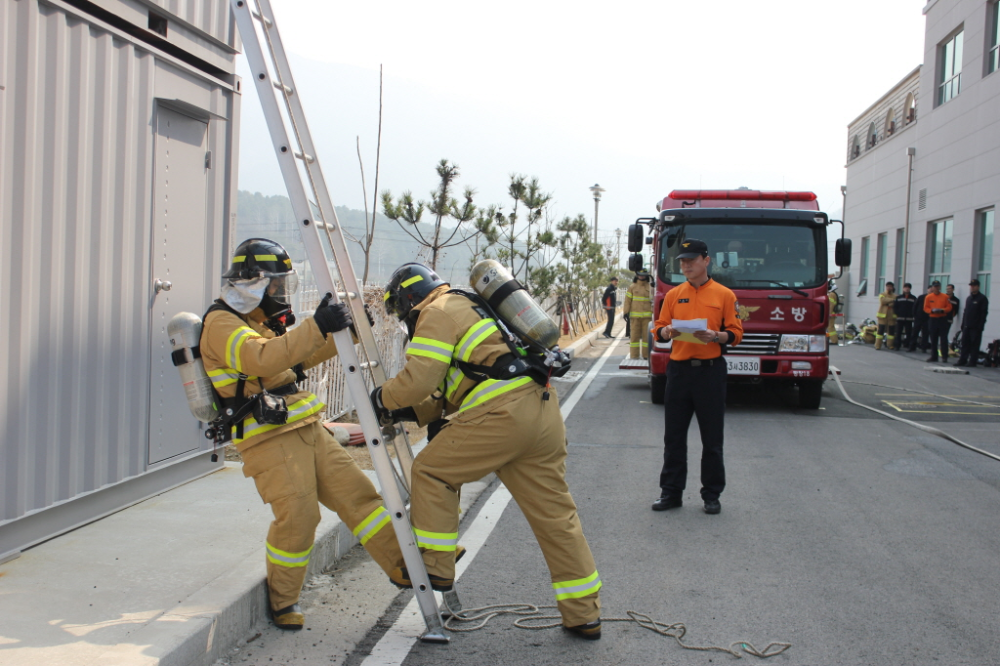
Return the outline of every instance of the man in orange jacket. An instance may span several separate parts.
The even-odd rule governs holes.
[[[938,362],[938,351],[940,348],[941,361],[947,364],[948,354],[948,332],[950,325],[948,314],[953,309],[948,295],[941,293],[941,282],[934,280],[931,285],[931,290],[924,300],[924,311],[929,317],[929,328],[932,354],[926,362]]]
[[[661,497],[654,502],[652,509],[658,511],[681,507],[687,476],[687,434],[692,416],[697,415],[703,446],[701,469],[701,493],[706,513],[717,514],[721,512],[719,497],[725,486],[723,439],[727,368],[723,353],[726,346],[739,344],[743,335],[736,296],[730,289],[712,280],[707,273],[711,261],[706,244],[701,240],[689,239],[682,242],[678,258],[687,281],[671,289],[663,300],[661,310],[653,328],[653,335],[660,341],[675,339],[671,348],[664,402],[666,422],[664,441],[664,463],[660,477]],[[706,320],[705,328],[686,334],[674,327],[678,321]]]

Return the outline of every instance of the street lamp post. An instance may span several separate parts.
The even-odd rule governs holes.
[[[594,227],[594,241],[597,242],[598,236],[598,208],[601,195],[605,190],[605,189],[596,184],[589,188],[593,195],[595,204]]]
[[[620,255],[620,239],[622,231],[620,228],[615,230],[616,240],[616,265],[615,267],[616,271],[621,268]]]

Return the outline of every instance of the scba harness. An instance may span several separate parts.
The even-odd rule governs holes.
[[[549,350],[541,350],[534,346],[525,345],[511,330],[503,318],[499,316],[489,302],[476,293],[458,289],[451,289],[445,293],[460,295],[472,301],[474,309],[483,321],[491,321],[501,333],[501,337],[510,352],[499,357],[491,366],[476,364],[461,358],[460,349],[456,349],[456,354],[451,363],[466,376],[472,379],[478,384],[487,380],[507,380],[527,376],[546,388],[543,399],[548,400],[551,377],[563,377],[570,370],[571,360],[570,355],[556,347]],[[496,295],[497,300],[502,300],[505,294]]]

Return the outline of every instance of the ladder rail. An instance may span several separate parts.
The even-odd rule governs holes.
[[[294,136],[298,144],[298,151],[294,154],[300,160],[309,180],[321,218],[327,223],[323,227],[342,281],[345,285],[360,286],[350,258],[339,220],[317,157],[317,153],[279,31],[275,27],[273,11],[269,0],[255,0],[258,6],[265,39],[268,45],[278,81],[273,82],[274,88],[280,91],[284,101]],[[401,425],[397,425],[390,443],[395,449],[402,473],[402,481],[407,492],[410,493],[413,456],[407,436]],[[357,327],[360,344],[368,362],[379,357],[377,345],[370,327]],[[381,386],[387,379],[383,364],[379,364],[367,366],[374,386]],[[360,290],[361,297],[347,301],[357,322],[366,317],[364,311],[363,290]]]
[[[331,293],[333,303],[342,302],[339,293],[349,296],[352,287],[360,294],[339,225],[327,239],[339,238],[340,243],[332,242],[331,246],[338,268],[345,267],[348,273],[340,273],[344,289],[338,290],[323,247],[319,228],[332,226],[330,220],[316,220],[304,185],[274,91],[276,87],[272,82],[254,21],[260,21],[264,32],[278,34],[268,0],[263,0],[255,16],[246,0],[230,0],[251,69],[280,168],[303,239],[308,258],[321,293]],[[442,620],[397,482],[398,475],[385,447],[385,437],[369,400],[364,371],[349,330],[343,330],[333,334],[344,370],[347,387],[351,393],[391,520],[427,629],[421,640],[432,642],[448,642]],[[378,358],[378,351],[360,299],[348,297],[345,302],[351,304],[359,337],[368,337],[375,357],[367,356],[368,369],[374,377],[385,377],[383,363],[370,363]],[[280,67],[290,74],[281,48],[273,61],[277,72]],[[322,201],[335,216],[324,181],[318,180],[323,186]],[[321,177],[314,151],[304,149],[297,152],[312,157],[316,172]],[[291,107],[297,106],[301,125],[305,128],[305,119],[297,100]],[[293,96],[296,92],[290,78],[279,91],[291,86]],[[339,251],[343,260],[337,260]],[[290,95],[286,92],[286,104]]]

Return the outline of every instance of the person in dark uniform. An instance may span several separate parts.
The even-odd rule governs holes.
[[[916,303],[917,299],[912,295],[911,290],[912,287],[910,283],[905,283],[902,289],[902,293],[896,298],[894,309],[896,316],[896,349],[910,348],[912,346],[913,326]]]
[[[982,340],[982,335],[988,314],[989,301],[987,297],[980,292],[980,281],[974,278],[969,284],[970,294],[967,298],[963,317],[961,323],[961,348],[960,357],[956,365],[973,367],[977,366]]]
[[[946,341],[949,338],[951,329],[953,323],[958,316],[959,310],[961,303],[960,299],[955,294],[955,286],[949,283],[946,287],[946,294],[952,306],[952,310],[948,313],[947,320],[947,325],[948,329],[945,332]],[[958,320],[961,326],[961,319],[959,318]]]
[[[617,305],[617,293],[618,277],[612,277],[608,286],[605,290],[602,297],[602,304],[607,314],[607,323],[602,337],[608,338],[612,338],[611,332],[614,322],[614,318]]]
[[[668,292],[653,328],[653,334],[660,342],[674,339],[667,367],[667,380],[664,399],[666,424],[664,440],[664,462],[659,481],[661,494],[651,507],[657,511],[681,507],[687,476],[687,434],[692,416],[697,415],[703,448],[701,467],[701,493],[706,513],[717,514],[722,510],[719,498],[725,486],[723,443],[727,366],[722,354],[725,346],[739,344],[743,335],[736,297],[731,290],[711,279],[707,272],[711,261],[706,244],[701,240],[689,239],[681,243],[678,258],[687,281]],[[673,326],[676,321],[706,319],[706,328],[692,333],[684,333]]]
[[[926,297],[931,290],[931,286],[929,284],[924,293],[918,296],[915,304],[914,323],[913,332],[909,346],[907,351],[914,352],[919,347],[922,352],[926,352],[928,347],[928,331],[929,319],[924,309],[924,304]]]

